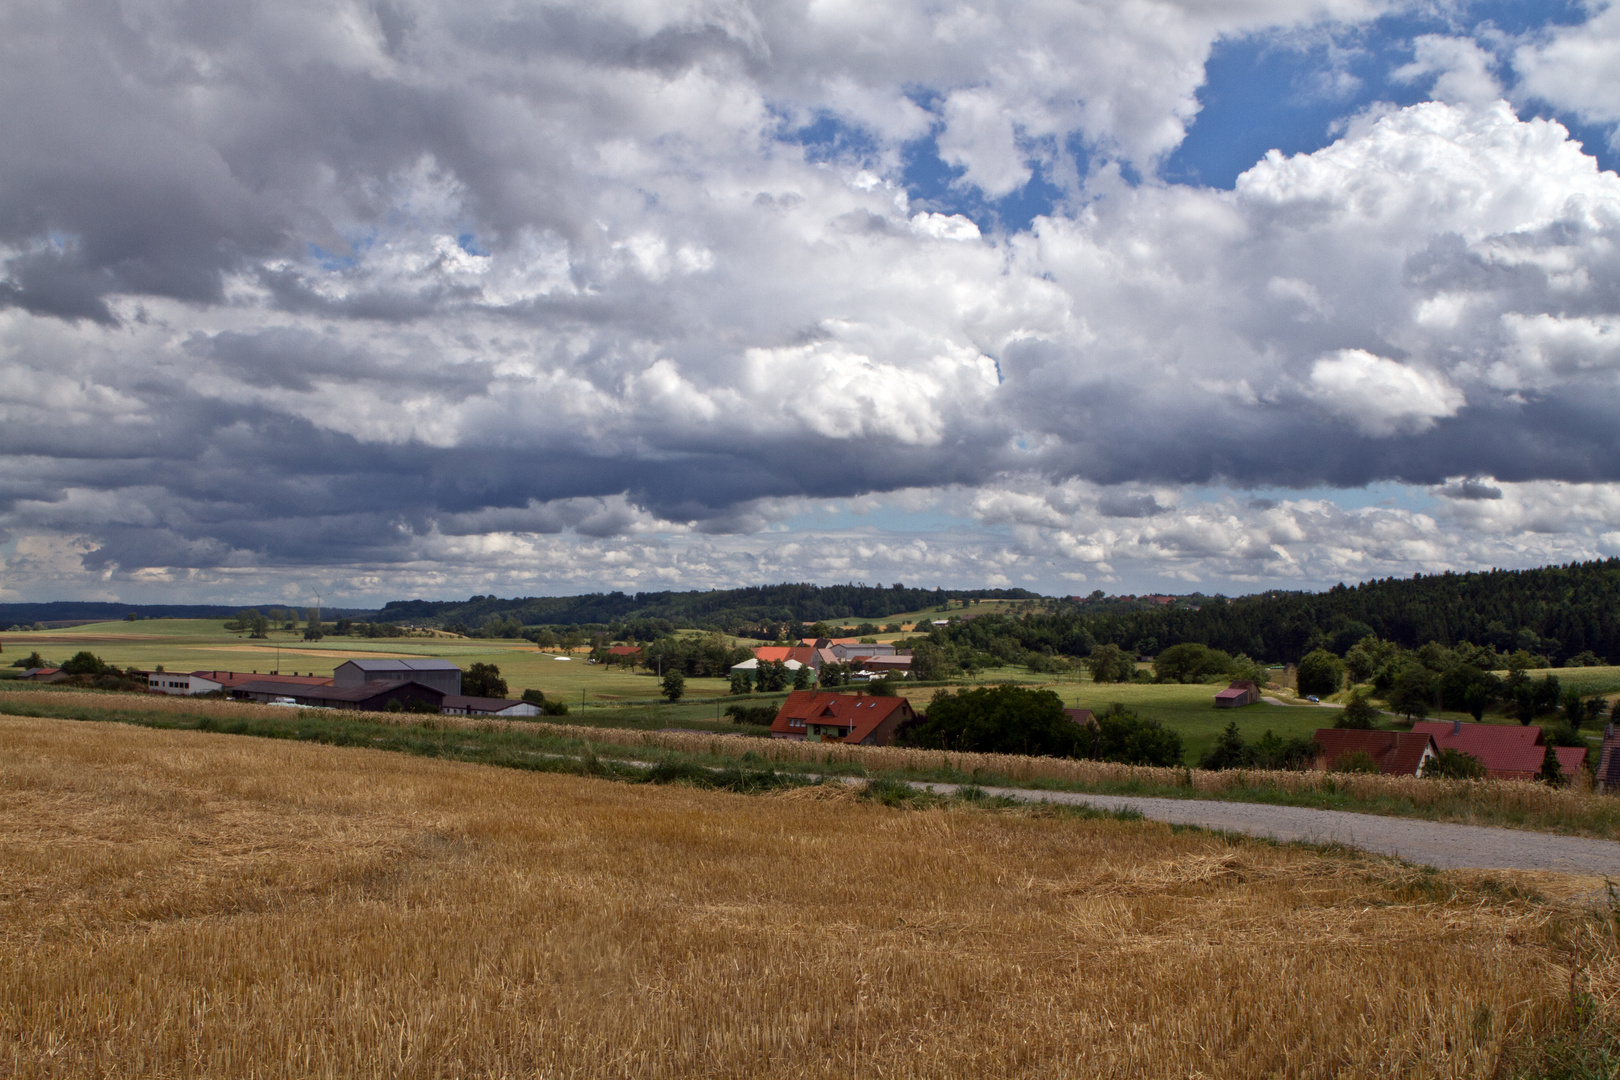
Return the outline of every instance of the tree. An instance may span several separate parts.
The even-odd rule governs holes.
[[[1084,664],[1091,671],[1094,681],[1100,683],[1117,683],[1130,681],[1135,668],[1134,660],[1117,645],[1111,643],[1095,646]]]
[[[1199,767],[1206,770],[1223,770],[1244,767],[1249,764],[1250,756],[1244,740],[1234,721],[1229,721],[1228,725],[1208,752],[1200,758]]]
[[[472,697],[502,698],[506,696],[508,688],[506,681],[501,677],[499,667],[495,665],[479,662],[472,663],[463,676],[462,684],[463,694]]]
[[[11,666],[27,670],[48,667],[52,665],[35,650],[28,656],[14,661]]]
[[[318,610],[313,608],[308,610],[306,618],[306,627],[303,634],[303,640],[310,641],[317,641],[324,637],[324,631],[319,616]]]
[[[542,706],[547,702],[544,694],[540,689],[529,688],[524,690],[520,700],[539,706]]]
[[[1572,688],[1564,692],[1561,703],[1564,713],[1565,722],[1574,729],[1578,730],[1585,719],[1586,713],[1585,704],[1578,689]]]
[[[685,676],[680,670],[672,670],[665,673],[662,680],[662,694],[672,703],[679,701],[684,694],[685,686]]]
[[[1374,728],[1380,714],[1362,691],[1358,690],[1353,692],[1348,703],[1334,724],[1335,728],[1367,730]]]
[[[267,639],[270,631],[270,622],[267,617],[255,611],[250,617],[248,627],[250,631],[249,637],[253,639]]]
[[[1554,745],[1549,741],[1545,748],[1538,779],[1550,786],[1562,786],[1564,779]]]
[[[100,675],[108,672],[109,668],[101,659],[88,651],[80,651],[62,664],[60,670],[67,675]]]
[[[950,670],[950,663],[944,649],[933,643],[924,641],[912,644],[912,662],[911,669],[913,678],[922,681],[939,681],[948,677]]]
[[[1193,683],[1201,681],[1206,677],[1216,675],[1224,676],[1230,672],[1233,662],[1230,654],[1195,643],[1183,643],[1161,650],[1154,660],[1154,673],[1158,682]]]
[[[746,695],[752,693],[752,682],[746,672],[737,671],[730,674],[728,694],[735,695]]]
[[[1420,720],[1427,716],[1433,703],[1436,681],[1434,673],[1419,665],[1413,664],[1403,669],[1393,682],[1388,697],[1388,703],[1393,710],[1402,714],[1410,721]]]
[[[1082,731],[1064,712],[1062,701],[1054,692],[1002,684],[951,693],[943,690],[936,693],[922,721],[908,728],[905,736],[907,744],[927,748],[974,752],[1064,756],[1075,756],[1081,747]]]
[[[1101,760],[1135,765],[1174,766],[1182,763],[1183,745],[1180,735],[1165,728],[1159,721],[1142,717],[1118,704],[1096,718],[1095,725],[1080,729],[1084,746],[1083,756]]]
[[[1322,696],[1331,694],[1339,688],[1341,680],[1341,665],[1337,657],[1323,649],[1318,649],[1309,653],[1299,661],[1296,674],[1298,692],[1303,695]]]
[[[808,665],[802,665],[793,672],[792,689],[797,691],[809,689],[811,683],[812,672]]]

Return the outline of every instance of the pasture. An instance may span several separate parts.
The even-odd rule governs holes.
[[[820,787],[767,796],[622,784],[299,743],[103,724],[5,718],[0,735],[0,1073],[16,1077],[839,1076],[1472,1076],[1509,1074],[1614,1019],[1620,969],[1613,925],[1564,900],[1590,883],[1556,877],[1423,872],[1385,859],[1036,810],[900,809]]]
[[[529,641],[446,636],[373,639],[329,636],[318,642],[302,642],[299,632],[273,631],[269,640],[257,641],[225,629],[221,620],[144,620],[137,622],[109,622],[57,630],[0,634],[5,650],[0,658],[5,664],[34,650],[56,663],[85,648],[113,665],[151,668],[162,663],[168,670],[230,670],[328,675],[347,658],[439,656],[465,668],[476,661],[498,665],[513,697],[530,687],[570,703],[647,699],[659,696],[658,678],[646,670],[588,664],[583,651],[539,650]],[[727,693],[728,683],[720,679],[688,679],[687,695],[701,697]]]

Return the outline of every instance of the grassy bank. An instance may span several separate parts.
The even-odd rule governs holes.
[[[233,702],[43,689],[0,693],[0,714],[130,723],[153,727],[218,731],[346,746],[369,746],[412,754],[543,771],[579,771],[580,761],[618,757],[684,767],[952,782],[1042,790],[1215,799],[1343,810],[1473,824],[1504,826],[1609,839],[1620,838],[1620,798],[1520,781],[1450,781],[1362,774],[1137,767],[1092,761],[804,743],[701,732],[670,732],[572,724],[290,709]]]

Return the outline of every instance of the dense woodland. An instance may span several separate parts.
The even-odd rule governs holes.
[[[765,624],[781,625],[852,619],[875,620],[899,613],[932,609],[951,601],[970,599],[1040,600],[1039,595],[1022,589],[972,591],[910,588],[898,583],[890,586],[785,584],[729,590],[643,593],[600,593],[569,597],[547,597],[504,600],[493,596],[475,596],[467,601],[398,601],[387,604],[375,617],[382,622],[407,622],[446,627],[461,624],[477,629],[494,620],[526,626],[601,626],[648,621],[668,623],[673,628],[716,629],[734,633]]]

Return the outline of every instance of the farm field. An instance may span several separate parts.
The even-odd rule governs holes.
[[[297,743],[105,724],[0,719],[0,1033],[0,1073],[15,1077],[464,1075],[811,1076],[1485,1076],[1536,1064],[1537,1046],[1578,1038],[1577,1015],[1611,1025],[1620,972],[1613,930],[1572,900],[1592,883],[1553,875],[1429,873],[1376,857],[1244,841],[1158,825],[1025,810],[901,809],[816,787],[768,797],[624,784]]]
[[[243,634],[226,631],[218,620],[144,620],[137,622],[111,622],[47,631],[0,634],[5,650],[0,659],[5,663],[34,651],[57,663],[84,648],[112,664],[150,668],[160,663],[172,670],[294,671],[328,675],[347,658],[437,656],[466,667],[475,662],[497,664],[514,698],[529,687],[574,704],[585,701],[640,700],[659,696],[658,678],[643,670],[587,664],[582,650],[566,661],[555,657],[569,655],[561,650],[540,651],[528,641],[417,637],[374,639],[329,636],[318,642],[303,642],[297,632],[273,632],[269,641],[252,641]],[[696,698],[726,693],[729,684],[722,679],[688,679],[687,694]]]

